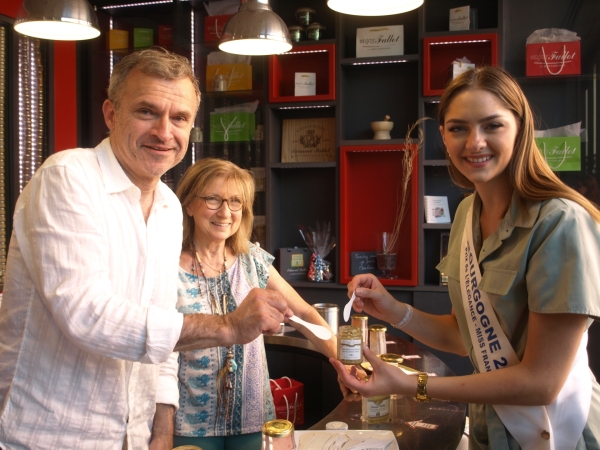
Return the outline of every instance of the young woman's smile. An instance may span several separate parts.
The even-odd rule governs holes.
[[[479,188],[485,185],[492,187],[498,182],[506,182],[506,169],[513,154],[514,146],[518,130],[517,120],[511,110],[505,108],[498,98],[490,92],[476,89],[465,91],[457,95],[452,101],[445,116],[445,123],[440,126],[440,131],[450,158],[458,170]]]

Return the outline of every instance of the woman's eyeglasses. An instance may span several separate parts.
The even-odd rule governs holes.
[[[240,198],[236,197],[232,197],[228,199],[224,199],[216,196],[198,196],[198,198],[204,199],[206,205],[208,209],[212,210],[216,210],[220,209],[223,203],[227,202],[229,209],[234,212],[241,210],[243,206],[243,202]]]

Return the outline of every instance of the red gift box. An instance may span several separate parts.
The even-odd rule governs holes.
[[[226,15],[210,16],[205,17],[204,30],[204,42],[215,42],[221,39],[224,26],[232,15],[231,13],[230,15]]]
[[[580,41],[573,41],[571,42],[535,43],[526,45],[526,76],[532,76],[577,75],[581,73],[581,64]]]

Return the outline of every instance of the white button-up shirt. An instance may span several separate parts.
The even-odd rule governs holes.
[[[172,352],[181,332],[183,317],[175,308],[177,300],[177,275],[182,236],[182,212],[179,202],[171,190],[161,182],[156,189],[151,215],[145,224],[139,200],[141,193],[125,174],[114,155],[108,137],[96,148],[64,151],[50,157],[27,184],[16,205],[0,317],[0,447],[4,449],[121,449],[126,434],[130,450],[148,448],[156,402],[178,405],[176,354]],[[159,378],[162,386],[171,386],[157,392]]]

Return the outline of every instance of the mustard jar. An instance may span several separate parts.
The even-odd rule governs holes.
[[[294,426],[292,422],[281,419],[274,419],[263,424],[262,429],[262,445],[261,450],[295,450],[296,446],[294,436]]]
[[[372,352],[379,356],[379,355],[387,353],[386,333],[387,329],[384,325],[378,324],[374,324],[369,327],[369,347]]]
[[[363,339],[360,327],[352,326],[340,326],[338,332],[337,341],[338,339],[338,358],[344,365],[354,365],[359,364],[363,361],[362,343]]]
[[[390,416],[390,395],[378,395],[380,396],[364,397],[362,399],[362,420],[370,424],[382,423],[388,421]],[[364,380],[368,380],[367,376]]]

